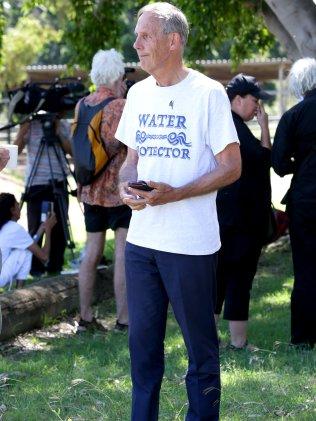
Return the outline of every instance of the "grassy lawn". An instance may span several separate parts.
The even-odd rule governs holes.
[[[63,323],[39,332],[34,332],[15,341],[13,348],[2,347],[0,359],[0,420],[119,420],[129,420],[130,394],[129,361],[126,334],[112,331],[105,335],[76,337],[72,332],[67,318]],[[275,419],[316,420],[315,351],[299,352],[288,348],[289,330],[289,300],[292,281],[292,270],[288,247],[282,246],[265,252],[261,260],[260,267],[253,289],[251,309],[250,342],[260,347],[256,353],[221,350],[222,388],[221,420],[271,420]],[[164,421],[183,420],[186,412],[186,395],[183,376],[186,370],[186,354],[180,333],[173,317],[170,312],[165,348],[166,354],[166,369],[161,395],[160,419]],[[99,314],[111,328],[114,323],[114,303],[111,301],[98,306]],[[228,340],[226,323],[221,323],[220,328],[221,339]]]

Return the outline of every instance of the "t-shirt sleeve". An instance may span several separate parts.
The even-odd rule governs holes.
[[[230,102],[223,86],[219,84],[215,89],[211,91],[209,102],[209,121],[208,140],[214,156],[224,150],[227,145],[231,143],[239,143],[238,137],[232,116]]]
[[[32,238],[28,232],[20,225],[19,224],[15,224],[15,225],[8,241],[10,241],[10,245],[8,245],[12,248],[19,249],[26,249],[35,242],[33,240]]]
[[[132,134],[136,132],[132,128],[132,122],[134,117],[131,111],[131,107],[132,99],[129,91],[127,98],[126,103],[115,134],[115,138],[130,148],[136,149],[136,145],[135,136]]]

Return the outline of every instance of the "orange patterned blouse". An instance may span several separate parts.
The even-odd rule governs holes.
[[[79,186],[80,198],[82,202],[92,205],[98,205],[106,207],[115,207],[123,204],[118,193],[118,177],[119,171],[126,157],[127,149],[125,145],[117,140],[114,136],[125,104],[125,99],[115,99],[104,108],[102,119],[101,133],[101,137],[104,143],[106,151],[109,157],[110,161],[104,172],[93,182],[89,185],[85,186]],[[91,94],[84,99],[85,103],[92,105],[96,105],[105,99],[114,96],[113,91],[101,85],[96,92]]]

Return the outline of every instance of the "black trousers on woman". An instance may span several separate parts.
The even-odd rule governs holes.
[[[215,309],[215,314],[221,314],[223,304],[225,301],[223,318],[227,320],[240,321],[246,321],[249,317],[249,309],[250,293],[255,275],[262,247],[262,241],[255,233],[244,232],[240,232],[232,228],[222,228],[220,233],[222,245],[218,255],[217,284],[217,297]]]
[[[291,299],[291,342],[294,344],[309,344],[312,348],[316,341],[316,237],[316,202],[292,202],[288,208],[289,218],[289,228],[292,251],[293,264],[294,268],[294,284]]]

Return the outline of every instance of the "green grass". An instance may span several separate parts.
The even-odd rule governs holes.
[[[23,353],[16,342],[16,348],[0,357],[0,416],[3,407],[3,420],[97,420],[124,421],[129,419],[131,385],[129,375],[129,361],[126,334],[111,332],[104,336],[100,335],[79,337],[70,334],[59,337],[52,337],[34,333],[27,336],[34,348]],[[292,280],[292,270],[289,251],[284,247],[268,251],[263,255],[252,292],[250,329],[249,333],[250,341],[260,348],[256,353],[221,350],[222,386],[221,420],[272,420],[277,419],[316,420],[315,351],[299,352],[288,348],[289,330],[289,302]],[[186,410],[186,395],[183,375],[186,370],[186,354],[181,335],[172,314],[170,314],[165,347],[166,353],[166,368],[161,395],[160,421],[184,420]],[[114,303],[111,301],[98,306],[99,315],[112,326],[114,322]],[[221,337],[228,340],[226,323],[220,322]],[[5,378],[1,379],[1,373],[7,373]]]

